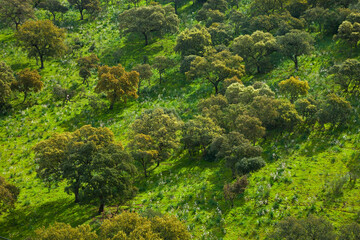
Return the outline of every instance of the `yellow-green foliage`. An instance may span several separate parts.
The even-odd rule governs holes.
[[[15,90],[19,91],[24,93],[24,102],[26,99],[27,95],[29,91],[37,92],[41,90],[45,84],[40,80],[41,78],[37,70],[31,70],[27,68],[25,69],[24,69],[19,73],[17,77],[17,81],[13,82],[11,87]]]
[[[292,103],[298,99],[299,95],[303,95],[304,96],[308,94],[308,90],[310,89],[309,85],[307,81],[302,81],[297,77],[290,77],[289,79],[282,81],[279,83],[280,91],[285,94],[289,95],[290,99],[290,100]]]
[[[48,20],[40,20],[36,21],[29,21],[20,26],[19,31],[16,33],[16,37],[19,43],[28,53],[28,57],[34,57],[41,60],[41,68],[44,68],[44,64],[45,58],[58,56],[64,53],[67,48],[64,41],[65,37],[65,30],[55,26],[52,21]]]
[[[150,240],[184,240],[191,239],[191,235],[187,230],[184,224],[175,217],[166,216],[162,217],[155,217],[150,219],[140,216],[136,213],[125,212],[111,219],[105,220],[100,228],[100,238],[108,240],[135,240],[139,239]]]
[[[2,212],[5,212],[13,208],[18,196],[20,192],[20,190],[14,185],[6,182],[4,178],[0,176],[0,216]]]
[[[81,225],[75,228],[71,227],[69,224],[61,223],[56,223],[47,228],[43,227],[35,231],[35,235],[34,240],[93,240],[97,239],[97,237],[96,233],[92,232],[90,226],[86,224],[85,225]]]
[[[112,109],[115,102],[121,99],[126,103],[128,97],[132,97],[136,98],[138,97],[137,93],[139,80],[139,73],[135,71],[126,72],[123,66],[120,64],[117,66],[111,67],[107,66],[99,67],[98,71],[98,75],[99,81],[95,89],[96,92],[102,92],[106,93],[108,98],[111,102],[110,109]]]

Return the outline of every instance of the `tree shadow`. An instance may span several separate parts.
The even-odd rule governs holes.
[[[79,205],[74,203],[72,199],[67,198],[63,199],[59,199],[54,201],[49,201],[35,207],[30,205],[18,208],[7,215],[2,223],[0,223],[0,231],[3,237],[6,237],[14,240],[17,239],[25,239],[32,236],[35,230],[43,226],[47,227],[49,225],[58,222],[71,223],[72,227],[82,224],[96,216],[96,211],[95,207],[87,205]]]

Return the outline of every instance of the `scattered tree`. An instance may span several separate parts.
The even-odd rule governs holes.
[[[230,202],[232,208],[234,205],[234,200],[240,195],[244,193],[248,185],[248,183],[247,176],[245,175],[240,178],[238,177],[236,181],[234,183],[230,184],[225,184],[223,189],[224,195],[225,200]]]
[[[159,77],[160,85],[162,82],[162,74],[164,74],[167,69],[172,67],[174,65],[174,61],[171,59],[165,56],[158,56],[154,58],[153,63],[153,68],[157,69],[159,73]]]
[[[350,103],[343,98],[338,96],[334,94],[330,94],[328,95],[327,95],[325,100],[320,104],[320,109],[317,114],[318,119],[320,124],[323,125],[327,123],[331,123],[332,127],[344,125],[350,117],[352,110]]]
[[[339,85],[344,92],[345,93],[350,93],[359,94],[360,80],[360,63],[358,60],[354,59],[347,59],[346,61],[339,65],[335,65],[333,68],[333,72],[335,73],[334,78],[335,76],[335,83]]]
[[[9,99],[11,95],[11,85],[14,80],[15,80],[13,71],[12,70],[5,62],[0,62],[0,110],[5,106]]]
[[[339,27],[337,36],[336,34],[335,37],[335,39],[341,39],[347,41],[351,46],[355,47],[357,46],[359,41],[360,41],[360,23],[358,22],[356,22],[352,23],[348,21],[344,21]]]
[[[30,18],[34,18],[34,11],[32,6],[33,2],[32,0],[0,0],[0,19],[4,22],[13,25],[15,25],[16,29],[17,30],[18,30],[20,25]]]
[[[158,151],[156,150],[156,146],[154,141],[151,136],[143,134],[139,134],[135,135],[131,142],[130,142],[128,147],[129,147],[132,155],[136,162],[140,163],[140,164],[144,172],[144,176],[146,179],[149,175],[154,169],[149,169],[155,162],[158,156]]]
[[[160,34],[164,34],[170,32],[177,32],[178,30],[179,20],[178,16],[174,13],[174,8],[169,5],[163,7],[163,6],[157,4],[155,5],[143,6],[124,11],[119,17],[120,26],[120,30],[124,31],[124,33],[128,33],[132,32],[139,33],[143,35],[145,39],[145,45],[148,45],[149,41],[150,34],[153,32],[159,32]]]
[[[126,72],[124,68],[120,65],[112,67],[104,66],[98,68],[98,75],[99,81],[95,89],[96,92],[106,92],[107,96],[110,101],[110,110],[113,109],[115,102],[121,99],[126,103],[128,97],[132,97],[136,98],[138,97],[137,92],[139,80],[139,73],[135,71]]]
[[[70,6],[74,6],[79,12],[81,16],[81,20],[85,19],[84,18],[83,16],[85,10],[91,14],[98,12],[101,10],[99,0],[68,0]]]
[[[205,53],[207,48],[211,46],[212,42],[211,41],[211,36],[207,30],[207,29],[199,25],[196,25],[196,26],[190,29],[186,29],[177,36],[176,44],[174,48],[175,52],[180,52],[183,58],[184,57],[190,55],[194,55],[201,56]]]
[[[181,129],[182,123],[175,113],[169,110],[160,108],[144,111],[139,118],[135,120],[132,126],[133,134],[135,135],[139,134],[143,134],[151,137],[154,142],[154,149],[152,149],[157,151],[158,155],[156,159],[156,164],[155,169],[159,166],[161,162],[169,158],[172,152],[178,148],[179,144],[179,133]]]
[[[68,10],[68,8],[62,4],[59,0],[48,0],[40,2],[39,7],[44,9],[45,10],[49,11],[52,14],[53,18],[53,22],[57,21],[56,20],[56,13],[66,13]]]
[[[329,221],[324,218],[311,215],[309,217],[302,219],[297,219],[293,217],[289,217],[278,223],[276,227],[274,232],[268,237],[271,239],[283,239],[287,240],[294,239],[313,239],[336,240],[336,234],[334,233],[334,229],[332,225]]]
[[[283,36],[279,37],[278,39],[282,53],[293,61],[295,65],[295,69],[298,70],[299,66],[298,61],[298,57],[303,55],[307,55],[311,53],[313,49],[313,45],[314,41],[310,34],[306,32],[298,30],[291,30],[291,31]]]
[[[14,208],[14,206],[17,200],[17,198],[20,192],[20,190],[14,185],[6,182],[4,178],[0,176],[0,215],[3,213],[8,211]]]
[[[16,37],[20,45],[28,52],[28,56],[31,57],[39,58],[41,62],[40,70],[44,68],[44,64],[45,58],[58,56],[65,52],[66,48],[64,41],[65,37],[65,31],[57,27],[49,20],[40,20],[36,21],[29,21],[20,26],[18,33],[17,31]]]
[[[104,210],[105,204],[114,199],[118,200],[121,204],[133,197],[137,190],[133,185],[133,181],[132,179],[136,172],[136,169],[133,163],[133,158],[128,153],[124,151],[121,145],[111,144],[108,146],[104,147],[93,156],[92,156],[90,165],[83,167],[88,168],[91,175],[87,181],[85,186],[82,186],[84,193],[84,197],[89,201],[98,200],[99,206],[98,214],[101,214]],[[72,164],[75,168],[78,167],[78,162],[74,161]],[[80,166],[79,171],[85,168],[81,167]],[[69,176],[74,176],[71,172]],[[82,152],[76,152],[77,154]],[[78,157],[74,158],[78,160]]]
[[[303,95],[304,96],[308,94],[308,91],[310,88],[307,81],[302,81],[297,77],[290,77],[289,79],[285,80],[284,80],[279,83],[280,91],[281,92],[289,96],[290,98],[290,102],[293,103],[298,99],[299,95]]]
[[[190,71],[186,73],[187,78],[193,78],[200,77],[204,78],[213,85],[215,90],[215,94],[218,94],[219,90],[219,83],[223,82],[225,79],[230,78],[235,76],[240,79],[244,74],[244,65],[242,65],[242,58],[237,55],[232,55],[229,51],[225,50],[218,53],[213,50],[206,53],[204,57],[197,57],[191,64]]]
[[[83,84],[85,84],[85,82],[88,86],[88,79],[91,75],[91,71],[97,67],[97,64],[99,61],[98,57],[94,54],[89,55],[91,56],[82,57],[77,60],[78,67],[80,68],[79,73],[79,75],[82,79],[83,77]]]
[[[24,103],[26,99],[29,92],[36,92],[40,91],[43,87],[44,85],[42,81],[40,80],[41,78],[37,70],[31,70],[27,68],[20,71],[20,72],[17,76],[17,77],[16,81],[13,81],[11,86],[12,90],[18,91],[24,93],[24,98],[23,103]]]
[[[261,31],[257,31],[250,35],[243,35],[236,38],[232,44],[232,48],[233,52],[240,56],[244,58],[247,68],[251,69],[252,65],[256,67],[258,73],[264,72],[261,66],[267,65],[263,63],[266,62],[269,55],[274,52],[277,48],[277,43],[275,37],[270,33],[265,33]]]
[[[140,90],[141,84],[143,80],[149,80],[149,85],[150,83],[150,78],[151,78],[153,74],[151,68],[152,67],[148,64],[138,64],[131,70],[138,72],[139,74],[138,95],[139,93],[140,95]]]

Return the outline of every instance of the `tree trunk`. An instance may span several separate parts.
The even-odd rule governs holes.
[[[79,197],[79,187],[77,186],[75,186],[74,191],[75,199],[75,203],[79,203],[80,202]]]
[[[27,91],[24,91],[24,98],[22,103],[24,103],[27,97]]]
[[[52,12],[53,18],[53,19],[54,24],[56,20],[56,16],[55,12]]]
[[[41,65],[40,69],[44,69],[44,62],[43,55],[41,54],[39,54]]]
[[[295,67],[295,68],[297,72],[299,68],[298,65],[298,58],[296,55],[294,59]]]
[[[162,73],[163,72],[159,71],[160,78],[159,80],[160,86],[162,83]]]
[[[219,82],[216,82],[212,85],[214,85],[215,91],[215,95],[219,94],[218,93],[218,86]]]
[[[100,213],[104,212],[104,210],[105,204],[102,202],[101,202],[99,207],[98,214],[102,214]]]
[[[144,177],[147,178],[148,176],[145,162],[143,165],[144,173]]]
[[[144,31],[143,34],[145,38],[145,46],[149,45],[148,44],[148,37],[146,33]]]
[[[178,14],[178,10],[177,12],[178,6],[178,0],[174,0],[174,4],[175,14]]]
[[[138,87],[138,92],[137,90],[138,96],[140,94],[141,80],[139,80]]]
[[[111,101],[111,103],[109,109],[109,110],[113,110],[114,105],[114,101]]]
[[[83,10],[79,10],[81,17],[80,21],[81,20],[85,19],[83,17]]]

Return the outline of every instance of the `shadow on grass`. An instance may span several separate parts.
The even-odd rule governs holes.
[[[38,206],[27,206],[19,208],[10,213],[0,225],[0,231],[3,237],[9,238],[13,240],[20,239],[25,239],[33,235],[35,230],[43,226],[47,226],[56,222],[71,223],[72,227],[82,224],[96,216],[97,210],[92,206],[75,204],[72,199],[67,198],[65,199],[59,199],[54,201],[50,201]]]

